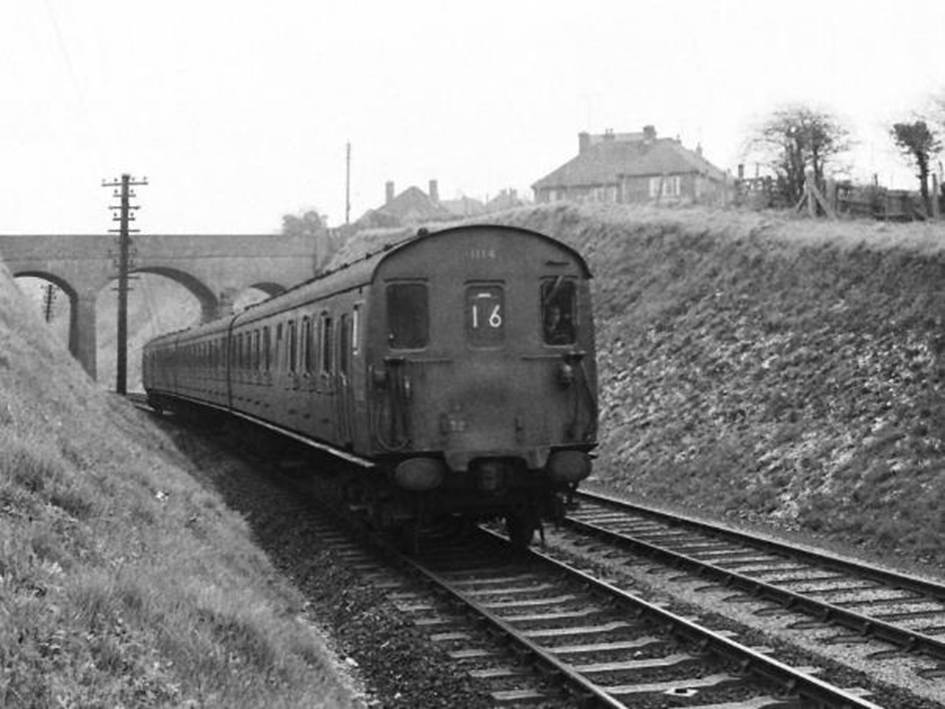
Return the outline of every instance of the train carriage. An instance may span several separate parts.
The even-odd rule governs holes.
[[[164,408],[197,404],[272,429],[357,463],[344,488],[385,525],[440,515],[505,516],[514,537],[527,541],[540,519],[559,512],[563,497],[589,474],[597,424],[594,332],[587,265],[574,249],[537,232],[507,226],[469,225],[418,235],[305,283],[234,316],[157,338],[144,348],[143,384],[153,405]]]

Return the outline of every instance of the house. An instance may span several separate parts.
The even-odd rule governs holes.
[[[700,145],[694,151],[683,147],[678,139],[657,137],[655,127],[647,124],[640,133],[615,133],[609,130],[602,134],[580,133],[578,155],[534,184],[535,202],[542,203],[561,201],[585,202],[679,204],[684,203],[724,203],[726,199],[726,174],[703,158]]]
[[[513,188],[509,188],[500,190],[499,194],[487,202],[485,206],[485,212],[498,212],[523,206],[527,203],[518,196],[517,190]]]
[[[484,214],[486,210],[485,206],[482,201],[463,195],[456,199],[450,200],[441,200],[440,204],[452,214],[458,218],[477,216]]]
[[[393,181],[388,181],[385,186],[385,204],[378,208],[369,210],[355,222],[355,226],[362,228],[370,228],[412,226],[434,221],[443,221],[455,218],[453,214],[440,204],[437,180],[429,180],[429,193],[425,193],[416,186],[412,186],[395,196]]]

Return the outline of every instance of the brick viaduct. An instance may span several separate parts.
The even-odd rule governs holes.
[[[134,272],[159,274],[174,280],[189,290],[200,301],[203,321],[228,313],[237,294],[252,286],[273,295],[312,277],[317,263],[316,242],[310,237],[271,235],[169,235],[147,234],[133,237]],[[35,276],[52,282],[69,296],[71,317],[69,349],[93,378],[96,374],[96,300],[99,292],[117,276],[113,255],[117,250],[115,235],[0,235],[0,258],[14,277]]]

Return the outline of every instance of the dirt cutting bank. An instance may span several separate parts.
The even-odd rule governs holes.
[[[945,226],[855,222],[833,223],[749,213],[561,206],[526,209],[503,215],[501,221],[537,229],[575,245],[587,256],[594,274],[601,382],[602,454],[599,478],[640,498],[681,505],[706,514],[763,519],[886,552],[903,552],[921,561],[945,561],[945,395],[945,328]]]
[[[346,707],[363,705],[345,666],[304,604],[304,599],[254,544],[248,524],[212,490],[201,487],[175,443],[130,404],[96,386],[56,340],[0,262],[0,707],[100,706]]]

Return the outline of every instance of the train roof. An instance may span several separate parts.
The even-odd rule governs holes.
[[[393,255],[407,250],[413,245],[425,240],[469,231],[488,230],[517,233],[544,240],[567,252],[579,265],[585,278],[592,277],[586,261],[576,249],[548,235],[522,227],[485,223],[457,225],[434,231],[421,228],[413,235],[396,242],[386,244],[351,261],[343,263],[308,280],[301,282],[281,293],[254,304],[239,313],[159,336],[151,340],[146,346],[163,340],[190,334],[196,336],[209,331],[215,331],[225,324],[226,329],[240,322],[249,322],[298,305],[311,299],[364,286],[373,282],[375,274],[381,263]]]

